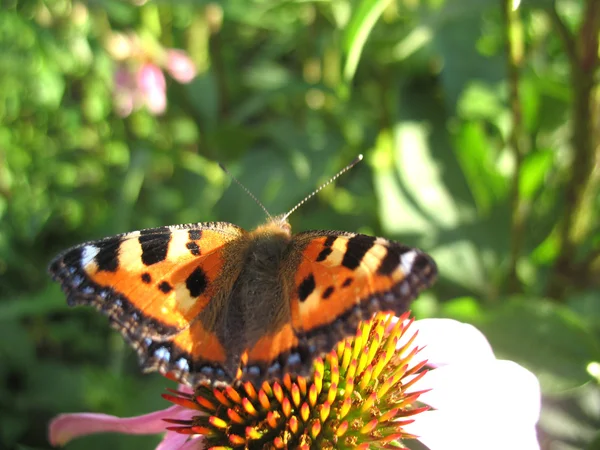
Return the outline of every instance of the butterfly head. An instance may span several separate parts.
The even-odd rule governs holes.
[[[291,239],[292,233],[291,225],[287,220],[285,215],[278,215],[280,216],[270,217],[264,225],[257,227],[254,231],[255,235],[278,235],[283,237],[287,240]]]
[[[280,215],[271,219],[270,222],[275,226],[288,235],[291,236],[292,232],[291,230],[291,226],[287,219],[287,215]]]

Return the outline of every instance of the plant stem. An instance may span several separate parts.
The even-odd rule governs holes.
[[[521,199],[519,186],[520,182],[521,169],[525,151],[522,141],[523,132],[522,115],[519,87],[519,78],[523,55],[523,39],[522,26],[517,8],[513,8],[513,0],[501,0],[503,12],[505,35],[507,72],[509,91],[509,101],[512,119],[511,129],[508,138],[508,143],[513,152],[515,165],[511,186],[511,206],[510,255],[508,273],[508,292],[515,292],[520,290],[520,285],[517,273],[517,264],[520,257],[524,239],[525,209]]]
[[[594,175],[595,151],[598,145],[594,135],[595,100],[594,99],[595,75],[599,65],[598,56],[598,36],[600,29],[600,3],[596,0],[588,0],[585,7],[582,23],[576,37],[572,35],[554,8],[549,9],[549,14],[567,53],[570,65],[573,94],[573,107],[571,125],[571,141],[573,160],[564,198],[565,204],[562,219],[558,229],[559,245],[559,255],[556,260],[547,290],[549,296],[559,299],[564,299],[569,280],[573,280],[577,267],[576,257],[578,246],[584,239],[589,231],[593,212],[588,205],[595,195],[590,195],[598,178]]]

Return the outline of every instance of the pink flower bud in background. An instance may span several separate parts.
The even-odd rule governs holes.
[[[135,80],[134,80],[130,71],[126,66],[119,65],[115,71],[113,78],[116,91],[129,90],[133,89],[135,85]]]
[[[137,73],[137,84],[140,96],[142,97],[143,102],[153,114],[162,114],[166,108],[166,83],[164,75],[159,67],[151,63],[144,63],[139,69]]]
[[[126,66],[119,65],[115,71],[113,76],[114,86],[113,98],[115,110],[119,116],[126,117],[132,113],[135,106],[134,102],[135,90],[135,80],[130,70]]]
[[[184,51],[176,49],[167,49],[167,56],[166,69],[175,80],[181,83],[189,83],[196,75],[196,69],[194,63]]]

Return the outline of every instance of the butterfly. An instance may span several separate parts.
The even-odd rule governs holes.
[[[309,376],[314,358],[329,351],[341,340],[355,333],[359,323],[381,310],[399,315],[407,310],[411,301],[435,280],[437,272],[434,260],[422,251],[384,238],[343,231],[308,231],[292,235],[287,217],[295,208],[285,215],[271,218],[251,232],[225,221],[168,226],[135,231],[81,244],[62,252],[50,263],[49,274],[61,284],[69,305],[91,305],[104,314],[135,350],[145,371],[156,371],[190,385],[228,383],[238,380],[259,383],[266,379],[280,378],[286,373]]]

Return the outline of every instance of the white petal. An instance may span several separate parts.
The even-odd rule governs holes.
[[[530,424],[538,422],[540,408],[540,389],[538,380],[533,374],[512,361],[497,360],[492,362],[444,366],[430,371],[420,380],[415,383],[413,390],[431,389],[422,395],[418,399],[438,410],[454,412],[472,411],[479,416],[489,414],[496,416],[497,415],[509,415],[511,420],[524,421]]]
[[[419,360],[428,359],[428,364],[435,367],[462,362],[482,361],[495,359],[491,346],[483,334],[470,324],[466,324],[450,319],[425,319],[414,322],[408,330],[407,338],[418,330],[415,345],[424,347],[418,355]],[[401,344],[406,341],[401,340]]]
[[[419,436],[418,440],[424,444],[431,450],[504,450],[508,449],[515,450],[540,450],[534,426],[523,426],[519,424],[509,427],[500,421],[495,423],[475,420],[471,420],[460,415],[450,416],[439,411],[428,411],[417,416],[418,420],[411,424],[404,427],[406,431]]]
[[[527,450],[539,448],[534,430],[540,413],[540,387],[537,379],[533,374],[512,361],[495,360],[490,362],[450,365],[431,370],[414,385],[414,390],[432,389],[419,397],[419,400],[437,409],[415,416],[415,422],[406,427],[406,431],[421,436],[420,440],[432,450],[443,449],[497,449],[506,448]]]

